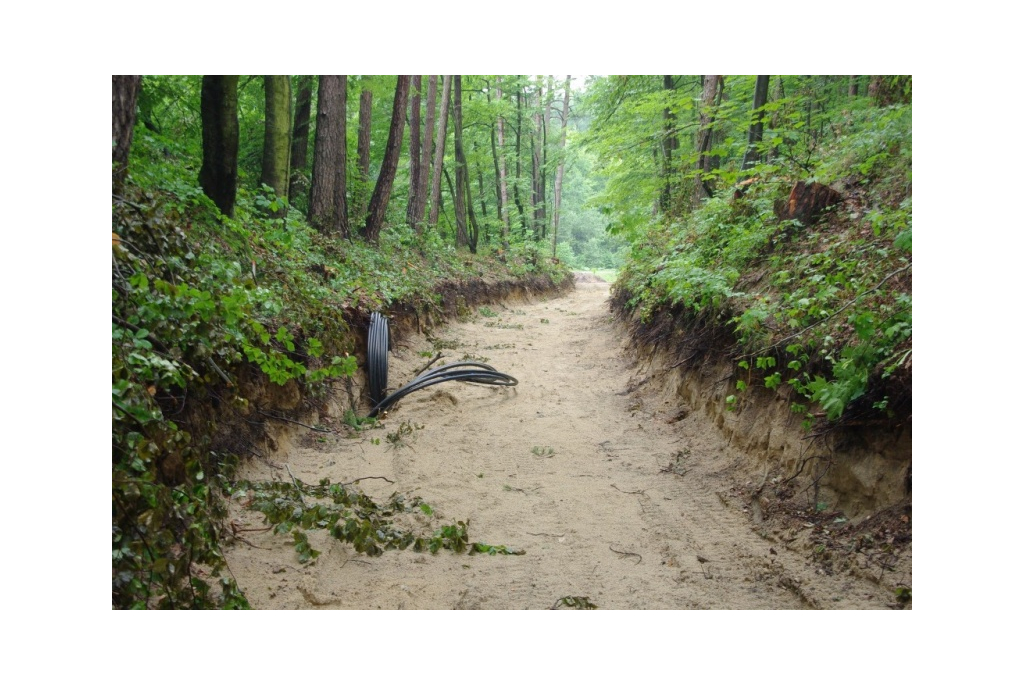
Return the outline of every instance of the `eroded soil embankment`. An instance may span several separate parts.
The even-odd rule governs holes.
[[[715,426],[734,450],[733,458],[722,470],[735,484],[728,493],[733,504],[750,514],[752,525],[767,539],[803,545],[825,572],[852,571],[880,581],[904,602],[909,598],[912,534],[912,501],[911,486],[912,433],[909,409],[890,418],[865,406],[849,413],[836,425],[822,419],[808,431],[791,408],[792,402],[807,403],[786,385],[777,392],[765,389],[755,378],[742,376],[734,358],[722,357],[722,350],[732,349],[734,340],[723,329],[692,323],[692,330],[676,319],[664,315],[658,323],[644,323],[623,312],[621,292],[613,305],[635,346],[644,371],[635,381],[655,402],[677,407],[679,418],[695,412],[703,423]],[[748,389],[738,393],[736,381],[743,381]],[[909,388],[900,391],[909,406]],[[737,399],[731,408],[727,398],[731,394]]]
[[[523,550],[521,557],[391,551],[370,559],[322,533],[312,532],[309,541],[324,553],[309,564],[300,564],[290,538],[252,531],[226,551],[230,568],[255,608],[432,608],[547,609],[566,597],[584,597],[600,608],[882,608],[892,604],[892,595],[863,573],[825,572],[810,558],[801,538],[769,540],[751,530],[749,515],[735,504],[727,468],[741,458],[736,447],[698,411],[682,417],[671,401],[639,389],[632,351],[608,309],[606,284],[579,284],[574,292],[555,299],[476,308],[467,319],[420,334],[403,335],[391,356],[390,385],[405,384],[436,350],[447,356],[440,363],[465,358],[483,360],[520,380],[515,390],[447,383],[404,398],[376,430],[349,432],[337,413],[312,419],[331,428],[329,435],[296,428],[269,459],[245,464],[242,476],[251,480],[296,479],[314,484],[324,477],[340,484],[371,476],[387,478],[360,481],[364,491],[382,500],[395,491],[422,497],[433,509],[414,524],[428,531],[458,520],[469,521],[469,539]],[[259,528],[263,517],[235,503],[230,511],[239,529]]]

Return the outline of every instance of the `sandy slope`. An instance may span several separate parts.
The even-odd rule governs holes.
[[[524,549],[522,557],[391,551],[370,559],[320,533],[309,538],[324,553],[312,563],[301,565],[288,537],[250,532],[226,551],[230,567],[254,608],[548,609],[565,596],[585,597],[602,609],[780,608],[885,608],[878,586],[849,575],[826,576],[815,572],[804,554],[755,535],[743,513],[722,503],[728,484],[718,475],[731,459],[728,446],[697,412],[674,424],[675,406],[648,407],[662,401],[625,392],[638,371],[607,308],[607,283],[579,283],[575,292],[557,299],[489,307],[497,316],[479,315],[433,332],[432,338],[458,347],[444,350],[443,364],[470,355],[518,378],[519,388],[509,390],[448,382],[410,395],[391,412],[383,428],[351,438],[342,430],[327,437],[299,429],[272,458],[275,463],[252,461],[242,474],[250,479],[288,478],[284,463],[299,480],[314,483],[325,476],[338,483],[368,476],[384,476],[396,482],[364,480],[366,492],[382,499],[396,491],[418,495],[433,506],[434,518],[421,524],[428,530],[458,520],[469,521],[470,540]],[[391,354],[390,383],[394,389],[412,378],[433,344],[419,335],[408,339]],[[383,438],[403,423],[420,427],[397,448]],[[258,527],[262,516],[236,506],[231,513],[242,527]]]

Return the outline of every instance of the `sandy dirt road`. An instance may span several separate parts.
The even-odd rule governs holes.
[[[243,466],[243,478],[288,480],[284,465],[302,482],[346,482],[373,475],[395,481],[364,480],[359,484],[372,497],[384,499],[395,491],[423,498],[434,510],[422,526],[435,529],[458,520],[469,522],[469,539],[526,551],[520,557],[390,551],[371,559],[320,532],[309,535],[322,556],[301,565],[289,537],[251,531],[225,551],[231,569],[254,608],[419,609],[550,609],[565,597],[581,597],[601,609],[709,609],[886,608],[880,588],[862,577],[820,574],[801,551],[756,535],[744,513],[720,496],[729,486],[724,472],[736,455],[699,411],[673,423],[679,409],[662,398],[627,392],[640,373],[622,331],[609,314],[607,283],[581,283],[566,297],[478,308],[468,320],[404,339],[390,355],[390,388],[409,382],[438,347],[446,357],[439,364],[466,358],[482,360],[520,380],[513,390],[448,382],[410,395],[392,410],[381,427],[348,437],[338,418],[321,420],[340,429],[328,436],[298,429],[268,461],[255,460]],[[260,526],[263,516],[235,504],[230,512],[241,528]],[[396,445],[383,438],[404,424],[413,430]]]

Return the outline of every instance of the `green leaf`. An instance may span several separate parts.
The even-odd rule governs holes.
[[[310,337],[307,342],[307,353],[314,358],[319,358],[323,352],[323,344],[316,338]]]
[[[909,252],[912,252],[912,230],[909,228],[900,232],[894,239],[893,243],[896,248]]]

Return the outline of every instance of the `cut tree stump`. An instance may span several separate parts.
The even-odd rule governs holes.
[[[830,187],[817,182],[807,183],[799,181],[794,186],[786,202],[776,202],[775,213],[780,220],[798,220],[805,225],[811,225],[817,221],[826,210],[842,201],[842,195]]]

